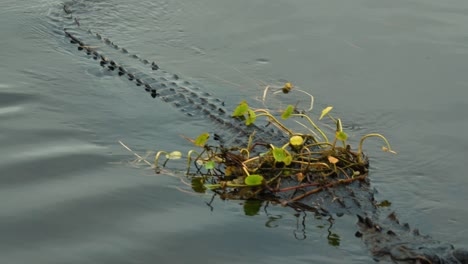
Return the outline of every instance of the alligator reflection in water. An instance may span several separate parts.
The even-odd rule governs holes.
[[[158,97],[165,101],[170,103],[188,115],[207,116],[215,123],[221,127],[223,131],[233,133],[232,138],[237,138],[231,143],[240,144],[255,130],[263,137],[270,141],[285,140],[281,133],[273,129],[260,126],[243,127],[236,120],[230,119],[222,101],[213,97],[187,82],[181,80],[177,75],[171,74],[161,69],[158,64],[150,62],[119,47],[111,41],[91,30],[84,30],[78,17],[74,16],[76,9],[87,7],[85,1],[72,1],[63,5],[61,20],[64,24],[64,32],[67,38],[90,57],[99,62],[102,67],[114,72],[119,76],[127,78],[138,86],[144,88],[153,98]],[[380,261],[391,261],[399,263],[468,263],[468,251],[462,250],[455,250],[452,245],[434,240],[428,236],[420,235],[416,229],[411,230],[408,224],[400,224],[394,213],[390,213],[387,217],[382,219],[379,215],[386,212],[377,208],[373,192],[367,180],[344,185],[338,185],[333,188],[305,198],[299,202],[289,205],[297,210],[313,212],[317,215],[329,216],[345,214],[352,215],[358,215],[358,230],[355,235],[362,239],[376,259]]]

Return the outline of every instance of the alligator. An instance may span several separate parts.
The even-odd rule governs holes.
[[[245,126],[239,121],[231,118],[226,109],[224,102],[181,78],[162,69],[158,63],[144,59],[119,46],[99,33],[89,29],[84,29],[75,11],[86,12],[85,8],[90,1],[73,0],[62,5],[60,12],[60,19],[64,22],[63,33],[66,38],[88,57],[94,59],[104,69],[130,81],[147,92],[150,96],[172,104],[176,108],[190,116],[200,116],[209,118],[225,132],[231,132],[235,134],[230,143],[220,140],[221,144],[242,144],[256,130],[258,138],[270,141],[284,141],[288,138],[280,130],[264,125],[257,125]],[[422,235],[417,229],[411,229],[409,225],[400,222],[394,212],[387,212],[378,206],[374,196],[375,191],[371,188],[369,180],[366,176],[360,181],[355,181],[347,185],[338,185],[312,196],[308,196],[297,202],[292,202],[287,205],[299,210],[310,211],[320,215],[339,216],[344,214],[357,216],[357,226],[356,237],[360,238],[373,256],[376,262],[411,263],[468,263],[468,250],[457,249],[451,244],[438,241],[426,235]],[[279,194],[278,200],[287,197],[288,192]],[[219,135],[214,137],[219,140]],[[389,216],[380,217],[385,214]]]
[[[253,124],[247,128],[243,126],[243,120],[229,118],[230,114],[226,109],[224,101],[211,95],[188,81],[181,79],[179,75],[170,73],[166,71],[153,61],[151,62],[119,46],[99,33],[89,29],[83,29],[77,17],[73,16],[73,6],[79,1],[63,4],[63,11],[69,23],[62,31],[72,44],[76,44],[78,50],[83,51],[88,57],[97,61],[101,67],[105,68],[109,72],[113,72],[121,78],[125,78],[148,93],[152,98],[158,98],[165,102],[170,103],[177,109],[189,116],[196,117],[207,117],[223,131],[223,135],[216,134],[215,139],[222,144],[241,144],[255,132],[266,140],[284,141],[286,138],[283,132],[268,124],[264,126]],[[108,48],[104,52],[99,49],[104,46]]]

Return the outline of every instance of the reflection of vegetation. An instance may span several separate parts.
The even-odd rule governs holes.
[[[242,101],[233,112],[233,118],[244,120],[247,126],[256,123],[258,118],[266,118],[268,122],[276,126],[289,137],[288,142],[270,142],[263,139],[256,140],[254,132],[244,146],[214,146],[207,144],[210,135],[206,133],[191,141],[200,149],[188,151],[187,159],[187,176],[191,178],[194,191],[202,192],[209,188],[219,194],[224,199],[238,199],[247,200],[245,204],[250,204],[252,199],[267,200],[275,200],[276,195],[283,192],[294,193],[285,202],[294,202],[319,192],[325,189],[365,179],[368,169],[368,162],[363,153],[363,142],[370,137],[378,137],[385,142],[384,151],[393,152],[386,138],[380,134],[374,133],[363,135],[355,152],[347,142],[348,135],[343,131],[341,119],[333,117],[330,113],[333,107],[324,108],[318,120],[328,117],[336,126],[331,142],[326,134],[314,121],[312,117],[290,105],[282,112],[280,116],[276,116],[267,109],[255,109],[250,107],[246,101]],[[285,120],[294,118],[307,121],[309,134],[297,133],[284,124]],[[182,154],[177,151],[168,153],[160,150],[155,157],[155,167],[159,169],[159,160],[163,154],[166,158],[163,168],[168,160],[181,158]],[[287,83],[282,91],[289,92],[293,85]],[[253,208],[249,207],[248,212],[253,215]]]
[[[308,212],[303,210],[296,210],[296,213],[292,214],[295,219],[295,225],[292,231],[293,235],[296,240],[306,240],[311,234],[317,236],[325,235],[328,244],[332,246],[340,246],[340,236],[334,232],[334,218],[329,215],[325,217],[320,214],[308,214]],[[285,218],[285,215],[281,213],[272,214],[269,210],[270,201],[252,200],[245,200],[243,204],[244,214],[248,216],[253,216],[262,215],[268,217],[264,225],[267,228],[278,228],[281,226],[285,227],[289,229],[292,221],[287,217],[291,215],[287,213]],[[215,198],[218,194],[215,193],[207,204],[212,212],[215,208],[214,202]],[[314,224],[310,221],[317,221],[321,224]],[[308,218],[312,215],[312,219]]]

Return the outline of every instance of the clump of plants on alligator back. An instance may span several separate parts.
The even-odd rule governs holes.
[[[189,139],[201,150],[190,150],[187,155],[187,169],[186,174],[191,181],[192,189],[197,192],[204,192],[209,189],[217,193],[224,199],[243,199],[275,200],[279,192],[288,192],[289,198],[283,202],[295,202],[326,189],[364,179],[368,176],[368,160],[363,153],[363,144],[366,139],[373,137],[381,138],[385,144],[382,150],[388,152],[395,153],[391,148],[389,143],[383,135],[375,133],[364,135],[360,140],[357,150],[353,150],[351,146],[347,144],[347,135],[343,130],[341,120],[333,117],[330,113],[333,107],[326,107],[320,115],[319,120],[325,117],[329,118],[337,125],[332,142],[325,133],[307,114],[296,111],[295,107],[290,105],[283,111],[280,117],[275,116],[267,109],[256,109],[249,106],[246,101],[242,101],[232,113],[232,117],[244,120],[246,126],[254,124],[258,118],[265,118],[289,136],[289,141],[279,146],[277,142],[269,142],[264,139],[256,139],[254,132],[244,146],[238,146],[228,147],[219,145],[215,146],[208,145],[209,134],[205,133],[199,136],[194,140]],[[292,118],[299,118],[307,121],[310,134],[297,133],[286,127],[280,119],[284,120]],[[161,157],[165,156],[164,167],[169,160],[182,158],[182,154],[178,151],[170,152],[160,151],[156,153],[155,162],[156,172],[160,169],[159,163]],[[285,93],[293,87],[288,82],[283,89]]]

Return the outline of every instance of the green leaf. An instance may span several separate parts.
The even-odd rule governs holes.
[[[242,116],[247,113],[247,112],[249,109],[249,107],[246,101],[244,100],[237,106],[232,115],[234,117],[238,117]]]
[[[286,157],[283,161],[286,166],[290,165],[292,161],[292,157],[285,149],[285,151],[288,155]]]
[[[320,120],[334,108],[331,106],[326,107],[324,110],[323,109],[321,115],[319,119]]]
[[[253,174],[246,177],[244,181],[246,185],[251,186],[256,186],[261,185],[264,179],[263,176],[257,174]]]
[[[249,125],[254,123],[256,119],[256,114],[253,110],[249,109],[247,110],[248,118],[246,120],[246,125]]]
[[[290,144],[295,147],[301,146],[304,142],[304,138],[303,140],[302,136],[296,135],[297,136],[292,136],[290,139]]]
[[[286,164],[284,165],[290,165],[292,161],[292,157],[290,153],[286,150],[282,148],[278,148],[273,146],[273,151],[272,149],[273,156],[276,162],[282,162]]]
[[[205,165],[205,169],[210,170],[215,168],[215,162],[211,160],[211,161],[206,162]]]
[[[205,133],[200,135],[199,135],[195,141],[195,145],[198,146],[203,147],[206,143],[209,138],[209,133]]]
[[[166,158],[172,160],[174,160],[182,158],[182,153],[179,151],[174,151],[168,154],[166,154]]]
[[[346,141],[348,137],[346,133],[342,131],[340,131],[336,133],[336,138],[341,141]]]
[[[288,106],[282,114],[281,117],[283,119],[288,119],[292,114],[294,110],[294,106],[290,105],[288,105]]]

